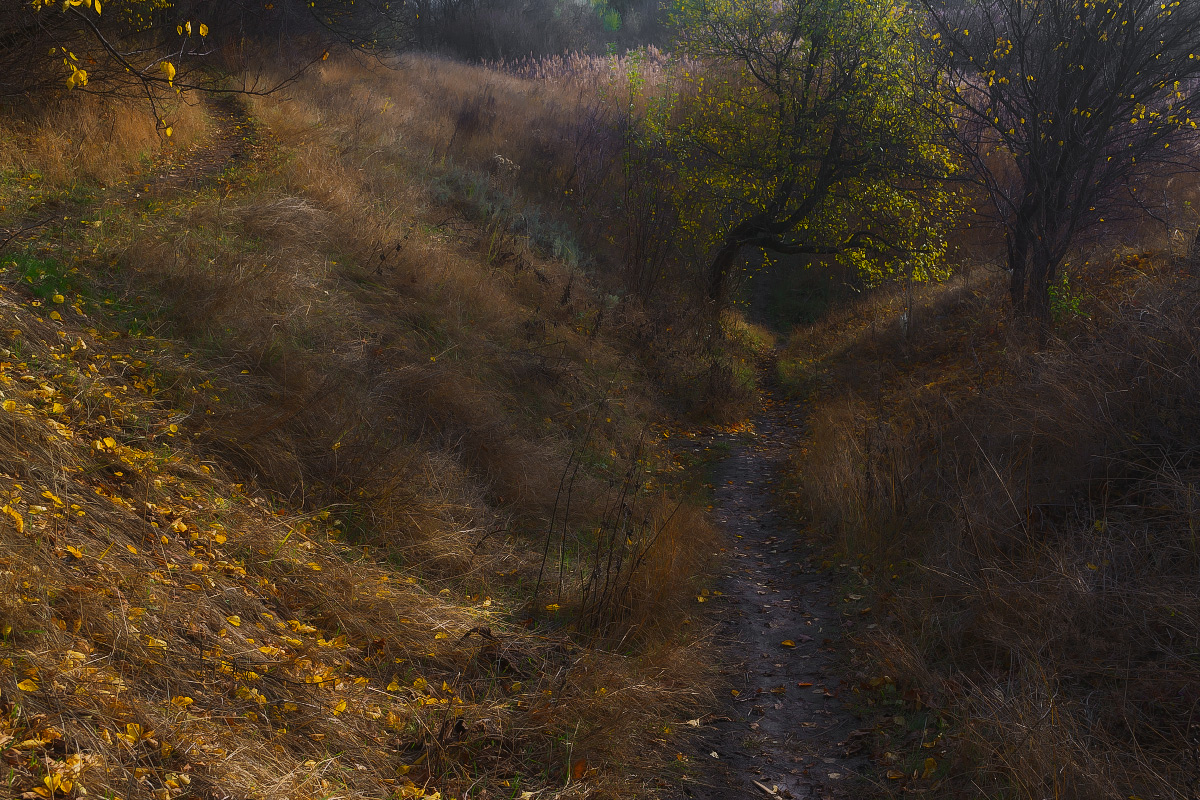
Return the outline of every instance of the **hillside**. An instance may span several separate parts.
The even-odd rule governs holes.
[[[1142,248],[1097,248],[1092,268],[1064,285],[1053,334],[1045,341],[994,303],[1004,273],[984,268],[913,294],[884,292],[796,331],[780,361],[781,377],[810,408],[806,431],[792,457],[790,497],[812,531],[862,576],[861,598],[871,611],[870,625],[857,627],[859,702],[875,722],[871,746],[893,792],[926,791],[949,797],[1183,798],[1197,778],[1193,749],[1199,625],[1194,531],[1197,364],[1195,321],[1198,276],[1181,237],[1142,235]]]
[[[659,487],[662,402],[644,379],[646,360],[632,348],[625,308],[596,293],[566,229],[513,189],[512,175],[445,158],[456,132],[446,92],[465,92],[483,71],[417,58],[394,70],[349,59],[328,61],[280,96],[174,107],[170,139],[157,133],[144,108],[70,96],[53,108],[12,112],[1,149],[0,225],[15,233],[2,254],[3,380],[0,656],[0,742],[11,792],[32,797],[400,797],[531,796],[550,786],[561,796],[631,796],[674,758],[673,725],[705,698],[704,667],[682,605],[716,546],[703,516]],[[487,76],[511,96],[538,92],[512,77]]]
[[[0,183],[0,747],[6,796],[47,800],[691,798],[928,797],[1009,800],[1194,800],[1200,781],[1200,550],[1195,539],[1200,442],[1198,187],[1200,6],[1053,0],[736,2],[618,0],[489,4],[327,0],[212,4],[211,30],[186,0],[41,3],[0,10]],[[1142,68],[1109,70],[1116,41]]]

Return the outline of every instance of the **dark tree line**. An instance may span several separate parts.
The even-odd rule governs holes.
[[[89,0],[44,2],[9,0],[0,4],[0,98],[26,97],[63,87],[94,92],[137,92],[180,89],[230,90],[228,84],[214,78],[213,66],[224,67],[227,75],[238,71],[237,55],[266,55],[297,70],[321,56],[326,47],[339,44],[364,52],[394,52],[408,49],[441,50],[472,60],[502,60],[579,50],[601,52],[611,44],[622,47],[651,41],[663,31],[658,0],[277,0]],[[267,91],[272,87],[254,86],[238,90]]]
[[[139,94],[178,90],[267,92],[272,86],[230,86],[214,66],[233,72],[239,67],[238,54],[255,53],[269,47],[295,69],[319,59],[330,44],[339,43],[366,50],[409,43],[415,18],[410,5],[382,0],[115,0],[33,4],[27,0],[11,0],[0,5],[0,97],[27,98],[64,88],[93,92]]]
[[[425,49],[445,49],[461,57],[473,60],[504,60],[577,51],[601,52],[611,44],[622,50],[628,47],[659,42],[665,34],[663,4],[660,0],[416,0],[418,19],[414,33],[414,44]]]

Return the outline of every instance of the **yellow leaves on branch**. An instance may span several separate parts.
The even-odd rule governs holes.
[[[87,71],[79,68],[64,59],[70,71],[70,74],[67,79],[66,84],[69,89],[79,88],[87,85],[88,79]]]
[[[95,11],[99,15],[102,9],[100,0],[63,0],[62,7],[64,11],[71,7],[77,7],[84,6]],[[32,6],[34,10],[39,11],[45,6],[57,4],[57,0],[32,0]]]
[[[193,24],[190,20],[183,24],[184,25],[177,26],[177,32],[180,36],[185,34],[189,36],[193,34]],[[201,37],[205,37],[208,35],[209,29],[207,25],[203,23],[199,23],[197,27],[197,31]]]

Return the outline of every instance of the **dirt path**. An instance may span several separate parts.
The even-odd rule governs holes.
[[[715,627],[724,658],[718,695],[726,699],[723,709],[704,721],[698,749],[691,756],[698,768],[674,796],[707,800],[738,798],[860,798],[872,795],[863,775],[869,773],[870,761],[860,751],[866,743],[857,732],[859,720],[846,709],[839,675],[844,601],[838,589],[843,576],[820,570],[816,551],[777,507],[776,495],[781,469],[803,423],[800,407],[769,394],[752,436],[721,436],[707,446],[729,446],[730,454],[716,465],[714,515],[731,542],[727,570],[705,610]]]
[[[197,190],[235,164],[248,157],[253,127],[247,116],[243,101],[235,95],[216,95],[204,98],[205,109],[211,128],[209,136],[190,149],[164,161],[149,174],[133,180],[135,188],[158,197],[164,197],[176,192]]]

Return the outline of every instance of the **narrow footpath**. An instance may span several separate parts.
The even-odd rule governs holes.
[[[803,424],[802,409],[770,392],[752,434],[721,435],[697,447],[728,447],[730,454],[714,466],[714,515],[730,543],[724,575],[705,609],[723,655],[718,696],[725,699],[724,708],[700,722],[703,728],[697,748],[690,756],[697,768],[674,796],[694,800],[731,800],[742,797],[853,800],[874,796],[867,779],[871,766],[866,754],[867,737],[844,703],[848,690],[839,679],[844,646],[841,583],[846,575],[822,569],[817,551],[779,508],[777,493],[789,448],[794,447]]]

